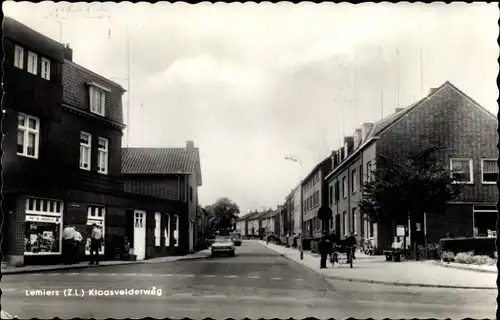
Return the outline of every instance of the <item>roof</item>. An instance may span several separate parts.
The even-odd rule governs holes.
[[[259,212],[255,212],[251,215],[246,218],[248,220],[252,220],[261,218],[269,211],[263,211]]]
[[[72,65],[77,68],[92,75],[97,78],[101,81],[105,82],[106,84],[114,87],[118,89],[124,93],[126,90],[119,84],[97,73],[70,60],[65,60],[64,62],[65,64]]]
[[[363,144],[343,161],[337,167],[332,169],[324,179],[329,179],[331,175],[341,167],[350,160],[354,153],[360,150],[364,149],[365,144],[366,144],[373,138],[377,137],[394,124],[400,120],[407,114],[421,105],[426,101],[432,97],[435,93],[448,86],[452,88],[462,95],[468,99],[478,107],[486,112],[492,116],[496,119],[496,116],[495,116],[485,108],[480,105],[474,100],[467,95],[451,83],[451,82],[447,81],[437,88],[433,89],[433,92],[424,97],[418,101],[387,117],[380,120],[375,123],[373,127],[364,140]]]
[[[39,54],[44,55],[61,63],[65,62],[64,61],[62,48],[62,44],[42,34],[10,17],[4,17],[2,27],[4,37],[10,39],[19,44],[35,51]]]
[[[122,148],[122,174],[142,174],[151,175],[155,174],[159,175],[178,174],[196,174],[198,186],[202,185],[200,161],[199,152],[199,148]]]
[[[301,187],[309,178],[310,178],[312,174],[320,169],[326,163],[331,163],[331,156],[329,156],[327,157],[319,163],[314,166],[314,167],[305,178],[302,179]],[[329,170],[328,168],[327,170]]]
[[[237,221],[241,221],[245,220],[252,215],[256,213],[255,212],[251,212],[249,213],[242,215],[244,216],[239,217]]]

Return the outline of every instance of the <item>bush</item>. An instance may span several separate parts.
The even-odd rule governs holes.
[[[473,253],[472,251],[470,252],[462,252],[457,254],[455,258],[455,262],[465,264],[472,264],[473,262]]]
[[[427,245],[427,258],[430,259],[440,260],[441,259],[440,252],[440,248],[439,244],[435,243],[432,243]],[[419,259],[425,259],[425,246],[421,245],[420,244],[417,248],[417,253],[419,257]]]
[[[486,255],[490,257],[494,257],[494,253],[496,252],[496,248],[495,244],[496,238],[483,238],[450,238],[440,239],[440,246],[443,252],[448,251],[455,253],[455,254],[473,251],[476,255]]]
[[[443,262],[454,262],[455,260],[455,255],[454,253],[449,251],[446,251],[442,253],[441,256]]]

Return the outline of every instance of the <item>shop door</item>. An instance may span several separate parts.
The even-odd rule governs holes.
[[[134,215],[134,250],[137,260],[144,260],[146,251],[146,228],[145,224],[146,216],[146,211],[135,210]]]

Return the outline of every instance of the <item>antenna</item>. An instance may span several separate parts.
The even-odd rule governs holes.
[[[130,95],[131,97],[130,86],[130,50],[129,31],[129,27],[127,22],[126,31],[126,44],[127,66],[127,95],[128,93],[127,100],[127,132],[127,139],[126,144],[127,148],[129,146],[130,134],[130,128],[131,120],[130,115],[131,103]]]

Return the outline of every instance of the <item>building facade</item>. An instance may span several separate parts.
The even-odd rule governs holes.
[[[165,216],[165,225],[172,225],[172,243],[167,244],[171,253],[180,254],[193,252],[198,241],[197,219],[198,211],[198,189],[202,184],[201,170],[199,152],[192,141],[188,141],[185,148],[122,148],[122,174],[125,181],[125,188],[127,192],[186,203],[187,211],[175,216],[166,211]],[[163,252],[165,249],[156,244],[151,250]]]
[[[316,166],[315,166],[311,172],[303,179],[301,184],[302,200],[304,219],[303,223],[304,237],[316,238],[321,237],[322,231],[322,222],[318,216],[318,212],[319,208],[328,204],[328,194],[327,185],[325,178],[328,173],[331,169],[331,160],[329,156]]]
[[[390,247],[395,235],[395,225],[369,224],[361,215],[356,215],[361,195],[357,194],[351,185],[375,178],[371,173],[376,167],[376,154],[395,160],[404,158],[406,154],[432,146],[440,146],[436,156],[436,161],[447,164],[453,172],[456,183],[463,184],[463,189],[458,198],[449,203],[444,215],[428,213],[426,219],[428,242],[436,242],[445,236],[484,236],[495,229],[496,210],[495,206],[498,195],[496,184],[498,169],[496,162],[498,157],[496,128],[497,118],[449,82],[446,82],[438,88],[431,90],[427,96],[407,108],[399,109],[392,115],[374,124],[366,124],[361,130],[360,141],[349,150],[346,157],[340,160],[326,179],[333,190],[331,204],[334,215],[334,228],[344,234],[345,230],[357,231],[361,236],[374,238],[374,244],[382,250]],[[424,231],[422,227],[413,235],[407,234],[409,244],[411,237],[421,238]],[[354,170],[361,170],[362,179],[353,174]],[[349,191],[344,198],[343,189]],[[343,213],[347,213],[348,218],[343,219]],[[418,222],[423,227],[423,221]]]

